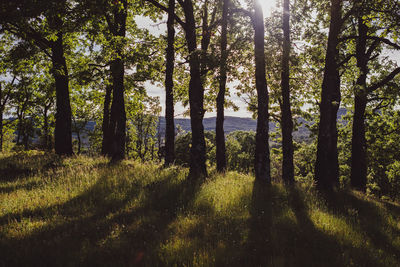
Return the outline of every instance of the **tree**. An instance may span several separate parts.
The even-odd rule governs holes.
[[[318,133],[317,158],[315,168],[315,181],[319,189],[329,191],[339,184],[339,172],[337,142],[337,112],[339,108],[341,99],[339,65],[338,61],[339,55],[339,38],[343,24],[342,9],[342,0],[331,0],[330,13],[330,22],[328,40],[325,61],[324,76],[322,86],[320,108],[320,119]]]
[[[2,2],[0,8],[1,12],[0,16],[1,18],[0,23],[3,29],[26,41],[32,43],[43,51],[51,60],[53,66],[52,70],[52,74],[55,80],[56,98],[55,149],[57,154],[62,155],[72,155],[71,110],[69,94],[69,83],[68,70],[65,57],[66,45],[66,39],[70,33],[74,33],[85,21],[84,16],[77,16],[81,6],[75,2],[66,0],[60,1],[11,1]]]
[[[173,78],[175,53],[174,48],[175,31],[174,26],[175,4],[175,0],[169,0],[168,11],[168,17],[167,26],[168,30],[167,37],[166,63],[165,80],[166,95],[165,112],[166,125],[165,140],[165,165],[167,166],[172,164],[175,160],[175,135],[174,112],[174,105],[173,82]]]
[[[399,24],[389,15],[389,19],[383,15],[383,22],[379,23],[379,9],[390,14],[392,10],[389,10],[392,6],[384,1],[379,1],[380,6],[376,8],[374,4],[368,3],[361,0],[356,2],[357,6],[357,12],[356,16],[357,26],[356,47],[355,55],[359,72],[354,91],[354,112],[352,130],[351,170],[351,185],[355,188],[365,191],[367,183],[367,146],[365,124],[366,109],[369,101],[368,97],[375,91],[383,87],[393,79],[400,73],[400,68],[398,67],[386,74],[373,84],[369,85],[367,83],[370,72],[370,63],[381,54],[383,44],[387,44],[394,49],[400,50],[400,46],[386,38],[391,32],[395,34]],[[375,9],[376,16],[370,19],[372,14]],[[378,27],[384,24],[384,29]],[[378,33],[383,30],[387,31],[383,33]]]
[[[281,77],[282,99],[281,109],[282,111],[282,116],[281,120],[282,126],[282,141],[283,157],[282,174],[282,178],[285,183],[290,184],[294,182],[293,147],[292,133],[293,129],[293,122],[291,110],[290,97],[290,74],[289,69],[290,47],[290,0],[284,0],[283,6],[282,25],[284,37],[283,40],[282,69]]]
[[[190,149],[191,159],[189,176],[195,179],[201,177],[207,176],[206,161],[206,146],[204,136],[204,127],[202,122],[204,115],[204,88],[202,83],[201,66],[201,51],[199,51],[197,47],[196,22],[193,2],[190,0],[178,1],[184,13],[185,22],[176,15],[175,16],[175,20],[181,25],[184,30],[186,43],[189,55],[188,58],[190,70],[189,95],[190,114],[192,134],[192,145]],[[168,8],[162,5],[158,1],[152,0],[146,0],[158,8],[168,13]]]
[[[264,25],[262,9],[258,1],[254,1],[254,12],[253,25],[255,33],[254,34],[254,44],[255,66],[256,86],[258,98],[257,107],[257,121],[256,140],[255,161],[254,166],[256,179],[269,184],[271,182],[270,169],[269,144],[269,115],[268,111],[269,101],[268,90],[266,80],[266,67],[265,62],[264,39]]]
[[[227,166],[226,153],[225,141],[224,126],[224,116],[225,96],[226,92],[227,70],[227,32],[228,24],[229,0],[223,0],[222,20],[221,25],[221,39],[220,43],[221,55],[219,71],[220,71],[219,84],[219,88],[218,95],[216,100],[217,104],[216,133],[216,153],[217,171],[221,172],[225,171]]]

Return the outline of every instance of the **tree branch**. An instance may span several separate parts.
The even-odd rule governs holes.
[[[162,10],[163,11],[168,13],[168,8],[159,3],[158,1],[154,0],[144,0],[150,3],[154,6]],[[186,24],[181,18],[174,13],[174,18],[184,29]],[[183,2],[178,0],[178,1],[181,5],[184,4],[180,2]]]
[[[379,82],[367,88],[367,91],[370,93],[385,85],[396,77],[396,75],[400,73],[400,67],[399,67],[394,70],[382,80]]]

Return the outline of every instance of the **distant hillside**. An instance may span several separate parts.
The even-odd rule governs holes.
[[[230,132],[239,130],[248,131],[252,130],[255,131],[256,129],[257,121],[250,118],[247,118],[227,116],[224,122],[224,129],[226,133],[230,133]],[[175,123],[176,127],[180,126],[185,132],[191,131],[190,119],[183,118],[175,119]],[[205,118],[203,121],[204,129],[207,131],[215,131],[216,123],[216,117],[209,118]],[[165,129],[165,118],[160,116],[161,132],[164,133]],[[271,129],[275,129],[275,123],[270,123]]]

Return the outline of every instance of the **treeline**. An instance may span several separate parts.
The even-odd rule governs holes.
[[[233,166],[227,153],[229,141],[224,134],[224,109],[237,108],[229,96],[236,94],[248,103],[248,108],[257,120],[257,130],[252,141],[251,166],[244,169],[253,171],[258,182],[271,184],[271,172],[276,172],[276,163],[271,164],[269,121],[279,122],[280,130],[277,142],[282,144],[279,154],[282,181],[292,185],[301,168],[307,170],[306,178],[311,175],[319,190],[330,191],[347,183],[364,192],[368,189],[395,197],[400,186],[399,123],[399,66],[394,57],[400,49],[400,3],[396,0],[329,0],[282,0],[270,18],[264,18],[260,1],[249,1],[246,5],[236,0],[148,0],[132,1],[124,0],[44,1],[19,0],[0,2],[1,59],[0,118],[1,143],[14,126],[18,134],[16,141],[27,148],[34,129],[39,129],[43,147],[65,156],[73,154],[72,132],[76,133],[79,144],[87,122],[95,120],[97,129],[90,140],[97,140],[98,152],[117,162],[136,149],[137,158],[144,158],[139,147],[151,147],[162,146],[165,166],[179,162],[174,121],[174,105],[179,102],[188,107],[191,124],[189,168],[191,180],[207,176],[207,140],[202,121],[206,111],[217,110],[217,120],[214,141],[216,170],[222,173]],[[164,84],[166,99],[166,137],[156,137],[156,119],[160,112],[159,100],[148,96],[144,88],[146,82]],[[309,126],[316,136],[315,144],[294,144],[292,135],[300,116],[315,122]],[[144,18],[167,24],[167,34],[159,36],[139,27],[137,21]],[[340,106],[350,110],[346,123],[338,124],[337,115]],[[18,118],[14,123],[5,119],[4,115]],[[294,162],[304,156],[303,168]]]

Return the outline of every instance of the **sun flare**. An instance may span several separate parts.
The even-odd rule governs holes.
[[[276,7],[277,0],[258,0],[258,1],[262,7],[263,11],[264,17],[267,17],[271,15],[273,9],[277,8]]]

